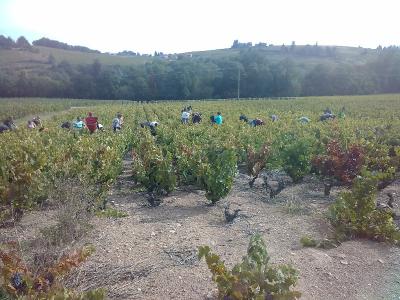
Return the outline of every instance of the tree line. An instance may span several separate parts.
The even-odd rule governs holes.
[[[97,50],[93,50],[87,47],[81,46],[73,46],[66,43],[60,42],[56,40],[52,40],[44,37],[40,39],[33,41],[31,45],[27,39],[23,36],[21,36],[15,41],[10,37],[5,37],[4,35],[0,35],[0,49],[14,49],[33,50],[33,49],[32,45],[36,46],[42,46],[47,47],[67,50],[84,52],[93,53],[102,53]]]
[[[283,54],[280,60],[270,60],[260,47],[244,47],[237,56],[196,56],[192,57],[181,55],[177,60],[167,60],[157,57],[144,64],[135,66],[103,65],[97,59],[88,64],[74,65],[66,61],[58,62],[50,55],[47,63],[43,67],[27,71],[8,68],[0,71],[0,97],[53,97],[99,99],[162,100],[236,98],[239,92],[241,98],[280,97],[326,95],[341,95],[387,93],[400,93],[400,51],[398,47],[378,48],[371,59],[364,63],[338,62],[332,59],[309,65],[293,56]],[[281,52],[297,51],[297,55],[312,55],[318,51],[319,55],[332,56],[335,50],[316,50],[318,46],[311,46],[307,48],[301,48],[292,44],[292,46],[281,48]]]

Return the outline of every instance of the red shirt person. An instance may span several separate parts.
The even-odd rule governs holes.
[[[95,132],[97,128],[98,122],[98,118],[93,116],[91,112],[89,112],[87,117],[85,119],[86,126],[91,134]]]

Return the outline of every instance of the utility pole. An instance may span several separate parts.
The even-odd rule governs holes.
[[[240,97],[240,68],[238,68],[238,76],[237,91],[237,98],[239,101]]]

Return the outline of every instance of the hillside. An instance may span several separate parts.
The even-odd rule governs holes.
[[[189,57],[207,59],[216,59],[237,57],[243,49],[230,49],[232,48],[203,51],[197,51],[179,54],[171,54],[160,57],[156,57],[147,55],[135,56],[125,56],[107,53],[92,53],[68,50],[39,46],[33,46],[31,50],[11,49],[0,49],[0,68],[23,69],[33,69],[46,66],[52,58],[49,59],[50,55],[54,57],[54,62],[59,63],[63,61],[76,65],[93,63],[94,60],[98,60],[102,65],[114,65],[127,66],[141,64],[157,59],[173,60],[179,57]],[[322,63],[341,63],[362,64],[376,56],[376,50],[363,48],[349,47],[335,47],[335,54],[331,56],[306,55],[301,50],[308,46],[296,46],[296,52],[283,52],[281,46],[277,46],[259,47],[255,46],[251,49],[255,49],[271,61],[279,61],[286,58],[292,58],[298,65],[310,66]],[[326,47],[319,46],[322,50]]]
[[[143,56],[126,57],[100,53],[91,53],[67,50],[47,47],[39,46],[33,46],[31,50],[9,49],[0,49],[0,68],[12,68],[19,69],[23,68],[28,69],[33,68],[44,67],[49,64],[49,58],[52,54],[56,63],[60,63],[62,61],[66,61],[72,64],[86,64],[91,63],[95,60],[99,60],[103,65],[133,65],[145,63],[150,58]]]
[[[348,63],[361,64],[365,63],[376,55],[376,50],[364,48],[339,46],[318,46],[321,52],[313,54],[310,50],[307,54],[307,49],[315,48],[315,46],[296,45],[294,51],[290,51],[290,47],[286,47],[287,51],[282,50],[282,46],[269,46],[265,47],[259,46],[254,46],[250,48],[241,48],[233,49],[231,48],[214,50],[190,52],[194,57],[211,58],[220,58],[238,56],[241,51],[252,49],[260,53],[271,61],[281,61],[282,59],[289,58],[293,59],[297,64],[315,64],[327,62],[336,63]],[[331,55],[327,55],[325,51],[326,48],[335,49]]]
[[[192,99],[251,98],[301,96],[343,95],[389,93],[400,93],[400,50],[396,47],[373,49],[351,47],[307,45],[275,46],[263,44],[252,46],[235,42],[231,48],[175,54],[154,53],[154,55],[140,55],[127,51],[117,54],[97,53],[29,45],[25,48],[0,49],[0,97],[52,97],[98,99],[157,100]]]

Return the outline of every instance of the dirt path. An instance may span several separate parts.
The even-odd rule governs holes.
[[[117,219],[96,218],[93,223],[95,228],[85,241],[93,243],[97,250],[91,258],[70,276],[69,285],[82,289],[102,287],[107,289],[110,299],[207,299],[215,295],[215,286],[204,261],[198,262],[196,254],[198,245],[209,245],[231,268],[245,254],[251,234],[258,232],[262,234],[273,263],[292,263],[300,272],[300,280],[297,289],[303,293],[303,299],[400,299],[400,248],[364,240],[349,241],[330,251],[300,247],[299,240],[303,235],[309,234],[321,238],[328,229],[321,216],[337,191],[328,199],[324,198],[322,187],[311,177],[301,184],[288,187],[271,203],[259,181],[252,190],[248,188],[246,175],[238,174],[233,190],[228,197],[213,207],[208,206],[203,191],[177,191],[167,197],[157,209],[149,207],[144,193],[131,191],[135,185],[131,180],[130,160],[125,160],[123,172],[109,197],[115,207],[129,213],[128,217]],[[241,208],[242,217],[229,226],[224,222],[223,207],[227,201],[232,208]],[[289,202],[293,211],[309,213],[305,214],[288,213]],[[398,190],[398,184],[390,189]]]

